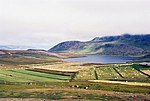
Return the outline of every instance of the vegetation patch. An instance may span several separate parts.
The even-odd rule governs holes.
[[[44,74],[35,72],[36,73],[32,72],[34,74],[30,74],[32,73],[25,70],[0,70],[0,76],[1,74],[0,79],[1,80],[8,82],[63,82],[69,79],[69,77],[66,77],[66,79],[63,75],[63,77],[59,75]]]
[[[26,70],[10,70],[14,72],[19,72],[20,73],[32,75],[42,77],[55,79],[64,80],[69,80],[72,78],[69,76],[60,75],[47,73],[33,71]]]

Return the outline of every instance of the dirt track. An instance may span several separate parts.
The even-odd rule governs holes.
[[[150,86],[150,83],[146,83],[136,82],[126,82],[120,81],[116,81],[102,80],[88,80],[91,82],[100,82],[104,83],[117,84],[121,84],[128,85],[141,86]]]

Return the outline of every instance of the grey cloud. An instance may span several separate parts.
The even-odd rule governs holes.
[[[48,46],[66,40],[88,40],[96,36],[115,35],[126,33],[126,32],[131,33],[150,33],[149,29],[150,23],[150,5],[149,7],[150,1],[148,0],[0,0],[0,44],[14,44],[37,45],[46,45]]]

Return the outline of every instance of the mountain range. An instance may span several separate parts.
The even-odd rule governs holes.
[[[48,50],[50,52],[65,52],[76,53],[91,54],[108,55],[114,55],[131,56],[137,56],[146,55],[150,54],[150,34],[133,35],[127,34],[122,34],[124,35],[116,36],[110,36],[100,37],[96,37],[93,39],[89,41],[84,42],[78,41],[68,41],[60,43]]]

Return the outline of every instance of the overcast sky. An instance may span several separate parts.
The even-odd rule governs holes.
[[[22,45],[37,46],[42,48],[44,47],[48,48],[60,42],[68,40],[80,40],[82,41],[89,40],[97,36],[116,35],[120,35],[124,33],[133,33],[135,34],[150,33],[150,0],[0,0],[0,45]]]

